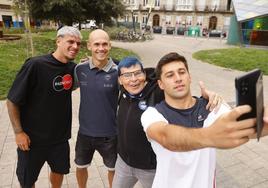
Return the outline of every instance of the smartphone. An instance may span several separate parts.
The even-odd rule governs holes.
[[[255,118],[257,119],[256,124],[257,138],[259,141],[263,127],[263,109],[264,111],[263,102],[263,85],[262,74],[261,70],[257,69],[255,69],[249,72],[248,72],[241,76],[235,78],[236,98],[236,104],[237,106],[246,104],[250,105],[252,109],[251,112],[244,114],[237,119],[240,120],[251,118]]]

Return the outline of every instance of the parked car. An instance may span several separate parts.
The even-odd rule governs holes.
[[[186,30],[186,28],[182,27],[178,27],[177,30],[177,35],[184,35]]]
[[[99,27],[96,25],[96,21],[94,20],[88,20],[85,22],[81,23],[81,29],[96,29]],[[79,27],[79,23],[74,23],[73,26],[74,27],[78,28]]]
[[[162,27],[160,26],[153,26],[153,33],[162,33]]]
[[[209,33],[209,37],[221,37],[222,31],[218,30],[211,30]]]
[[[175,30],[175,27],[167,27],[166,30],[166,34],[174,34]]]

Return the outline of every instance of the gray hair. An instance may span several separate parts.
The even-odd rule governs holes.
[[[82,38],[82,36],[80,32],[77,28],[70,26],[63,26],[63,27],[59,29],[57,33],[57,37],[64,37],[65,35],[69,35],[79,37],[81,40]]]

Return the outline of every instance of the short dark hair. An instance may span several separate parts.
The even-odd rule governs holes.
[[[162,67],[165,65],[174,61],[178,61],[183,63],[185,66],[188,72],[189,72],[188,67],[187,61],[186,60],[184,56],[182,56],[175,52],[170,52],[172,53],[169,53],[163,56],[159,61],[157,65],[155,70],[157,79],[160,79],[162,72]]]
[[[131,57],[127,57],[121,60],[118,65],[118,74],[120,77],[121,73],[121,68],[125,67],[128,68],[132,66],[137,65],[137,64],[140,65],[142,71],[144,71],[143,65],[142,64],[139,60],[139,59],[133,56],[129,56]]]

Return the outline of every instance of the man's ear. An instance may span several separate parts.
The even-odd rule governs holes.
[[[59,36],[56,40],[56,46],[58,47],[60,42],[60,38]]]
[[[161,80],[157,80],[157,82],[159,86],[160,89],[163,90],[164,90],[163,84],[162,84]]]
[[[122,82],[120,76],[118,76],[118,81],[121,86],[122,84]]]
[[[111,42],[109,40],[109,50],[111,50],[112,46],[111,47]]]
[[[89,40],[87,43],[87,49],[91,51],[91,48]]]

